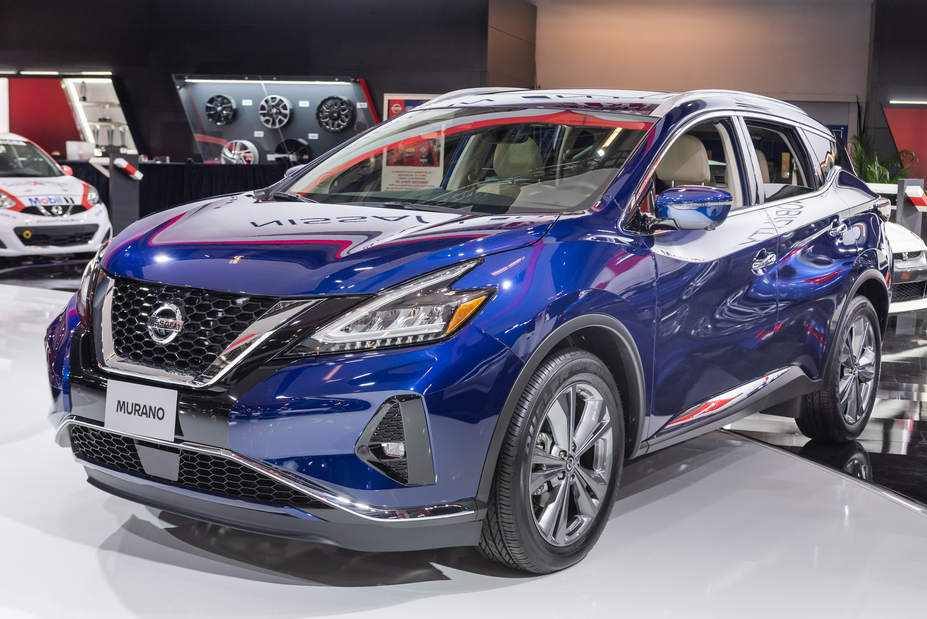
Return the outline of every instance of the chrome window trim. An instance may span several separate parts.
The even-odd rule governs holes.
[[[107,428],[102,424],[79,420],[71,415],[62,421],[56,433],[56,443],[65,444],[62,436],[69,427],[79,426],[164,446],[192,451],[230,460],[334,508],[342,510],[360,518],[380,523],[400,524],[473,516],[475,511],[464,505],[457,504],[437,505],[422,507],[387,509],[372,507],[344,496],[338,495],[310,482],[297,482],[270,465],[231,450],[192,442],[170,442]],[[437,515],[427,515],[430,510],[454,511]],[[196,488],[189,488],[179,483],[179,486],[195,492]],[[84,460],[77,458],[81,464],[86,464]],[[424,511],[426,515],[420,515]]]
[[[199,388],[205,388],[214,385],[245,359],[265,341],[303,312],[320,303],[322,299],[294,300],[281,300],[256,320],[199,375],[183,374],[137,364],[118,355],[115,350],[112,332],[112,310],[115,282],[114,278],[104,275],[105,285],[101,314],[99,320],[98,362],[103,368],[115,374],[146,379],[172,385]]]

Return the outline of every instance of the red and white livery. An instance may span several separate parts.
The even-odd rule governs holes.
[[[26,138],[10,133],[0,133],[0,257],[89,253],[95,252],[104,241],[111,237],[112,229],[106,208],[94,187],[72,176],[70,168],[60,166],[38,146]]]

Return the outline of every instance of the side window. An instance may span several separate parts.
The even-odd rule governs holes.
[[[820,174],[821,180],[825,180],[831,169],[837,165],[837,153],[838,153],[836,140],[811,131],[804,132],[812,151],[814,160],[817,164]]]
[[[814,178],[811,166],[803,150],[795,128],[785,125],[745,119],[746,124],[753,144],[761,175],[762,195],[765,203],[793,197],[814,191]]]
[[[715,187],[731,193],[733,200],[732,209],[744,207],[741,158],[734,146],[733,133],[730,121],[709,121],[694,127],[676,139],[664,153],[654,173],[654,187],[656,195],[671,187],[682,185],[701,185]]]

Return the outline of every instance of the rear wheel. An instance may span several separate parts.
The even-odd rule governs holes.
[[[865,427],[872,412],[879,379],[881,356],[881,342],[878,317],[871,303],[862,295],[852,299],[843,325],[836,341],[836,363],[831,363],[824,380],[822,391],[806,396],[803,415],[796,420],[803,434],[815,440],[837,443],[847,442],[857,438]]]
[[[624,446],[623,413],[614,380],[605,365],[595,356],[579,349],[565,349],[549,356],[534,374],[519,401],[500,455],[480,544],[481,551],[492,559],[515,568],[536,573],[548,573],[569,567],[584,558],[601,534],[612,507],[623,464]]]

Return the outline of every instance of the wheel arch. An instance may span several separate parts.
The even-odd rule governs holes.
[[[482,507],[487,504],[504,438],[520,397],[532,375],[550,353],[560,348],[573,347],[584,349],[600,358],[610,371],[618,387],[624,412],[626,445],[625,458],[631,458],[638,454],[642,442],[646,415],[646,396],[644,368],[638,348],[629,330],[619,320],[604,314],[589,314],[569,320],[552,331],[533,352],[521,370],[506,400],[496,423],[484,463],[476,499]]]
[[[890,300],[888,290],[883,277],[879,271],[872,269],[863,273],[855,283],[847,300],[859,295],[865,296],[872,304],[878,316],[882,339],[885,335],[888,321]],[[844,313],[849,304],[847,303],[844,308]]]
[[[880,337],[884,338],[887,329],[889,305],[889,293],[882,273],[874,268],[869,268],[861,273],[852,286],[840,309],[839,319],[835,333],[840,333],[843,328],[847,311],[853,298],[857,296],[864,296],[872,303],[879,321],[880,331]],[[827,355],[821,377],[827,376],[836,360],[838,347],[832,345]]]

